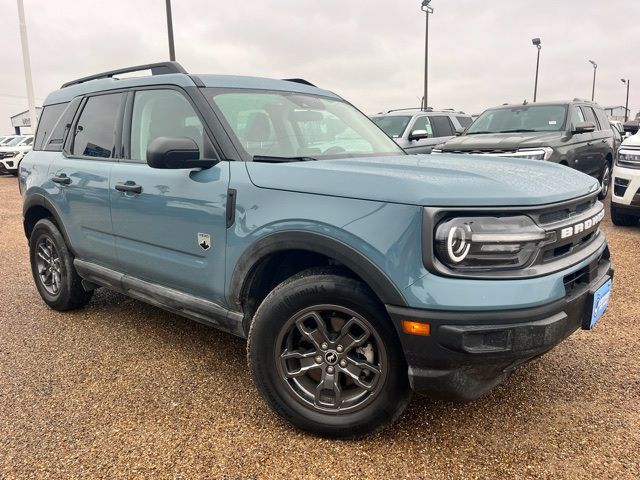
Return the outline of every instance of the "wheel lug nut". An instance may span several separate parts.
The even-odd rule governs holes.
[[[329,366],[327,369],[327,371],[329,374],[333,374],[334,372],[334,368],[333,366]]]
[[[347,361],[344,359],[343,358],[340,362],[340,366],[344,368],[347,366]]]
[[[326,343],[322,343],[321,345],[321,349],[324,350],[326,350],[328,348],[328,344]]]
[[[336,352],[341,352],[343,351],[343,347],[342,345],[338,345],[336,349],[338,351]]]
[[[316,364],[317,363],[322,363],[322,356],[319,355],[315,357]]]

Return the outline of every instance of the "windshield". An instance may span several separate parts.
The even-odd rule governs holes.
[[[381,116],[379,117],[371,117],[372,121],[382,129],[385,133],[391,137],[396,138],[400,137],[403,133],[412,117],[410,116]]]
[[[561,105],[547,106],[538,106],[522,105],[488,110],[481,114],[478,118],[467,130],[467,134],[482,133],[530,132],[559,131],[564,128],[566,113],[566,107]]]
[[[256,156],[265,157],[321,159],[405,154],[402,150],[364,115],[346,102],[336,99],[300,93],[258,90],[208,89],[213,105],[219,109],[242,147],[251,158]]]
[[[17,136],[19,137],[15,137],[7,143],[3,144],[3,146],[7,146],[9,147],[14,146],[20,143],[24,140],[25,137],[21,136]]]

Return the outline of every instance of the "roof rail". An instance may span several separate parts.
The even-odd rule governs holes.
[[[300,78],[291,78],[289,79],[282,79],[285,81],[297,83],[314,87],[316,87],[317,86],[308,81],[304,79]]]
[[[173,61],[168,62],[163,62],[141,65],[125,68],[109,71],[93,75],[80,78],[63,84],[60,88],[63,88],[93,80],[105,78],[110,78],[116,75],[121,74],[147,70],[151,70],[153,76],[160,75],[178,73],[187,74],[186,70],[177,62]]]
[[[408,107],[410,108],[404,108],[394,109],[386,110],[379,113],[381,114],[385,114],[399,111],[416,110],[424,110],[420,107]],[[427,110],[427,111],[431,111],[433,110],[432,107],[428,107]]]

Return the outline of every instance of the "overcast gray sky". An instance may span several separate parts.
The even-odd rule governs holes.
[[[302,77],[343,96],[368,113],[396,107],[417,106],[422,93],[424,50],[424,16],[419,9],[420,0],[265,0],[259,1],[173,0],[173,11],[177,59],[191,72],[253,75],[279,78]],[[436,107],[462,109],[473,114],[500,103],[532,100],[536,50],[531,43],[532,37],[542,37],[539,100],[590,98],[592,74],[589,58],[598,62],[596,101],[603,105],[624,105],[625,89],[619,78],[631,78],[630,106],[634,116],[640,106],[640,62],[637,54],[640,37],[640,0],[554,0],[492,0],[433,0],[435,13],[430,22],[430,104]],[[25,0],[36,99],[39,105],[48,92],[59,87],[66,80],[110,69],[168,59],[164,0],[109,1],[45,0]],[[2,0],[0,23],[2,66],[0,73],[0,133],[10,132],[9,116],[27,109],[15,0]]]

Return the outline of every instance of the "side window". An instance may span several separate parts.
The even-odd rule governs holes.
[[[430,120],[434,130],[434,136],[437,137],[453,136],[455,133],[451,122],[448,116],[431,116]]]
[[[40,117],[35,137],[33,150],[42,150],[45,144],[45,141],[50,135],[61,116],[67,107],[69,103],[59,103],[61,104],[49,105],[44,107]]]
[[[592,108],[586,106],[582,106],[581,108],[584,114],[584,116],[587,122],[590,122],[594,124],[597,130],[599,129],[599,125],[596,118]]]
[[[603,109],[601,108],[594,108],[594,111],[596,115],[596,117],[599,122],[601,129],[602,130],[606,130],[610,123]]]
[[[28,137],[23,143],[22,145],[25,146],[33,145],[32,144],[34,140],[34,137]]]
[[[43,142],[42,149],[46,151],[60,151],[62,150],[66,133],[73,119],[81,101],[81,97],[77,97],[69,103],[67,107],[57,122],[55,123],[50,135],[43,138]]]
[[[585,118],[580,107],[575,106],[573,107],[572,108],[572,124],[574,127],[579,123],[585,122]]]
[[[204,131],[203,126],[195,111],[187,99],[180,92],[173,90],[144,90],[135,92],[131,126],[131,160],[146,161],[147,148],[150,142],[158,137],[188,137],[194,140],[200,149],[200,158],[204,158],[203,145]]]
[[[457,116],[456,118],[460,124],[464,129],[468,128],[473,122],[473,121],[471,117],[461,116]]]
[[[122,102],[123,94],[119,93],[89,97],[81,113],[75,129],[75,134],[71,151],[72,155],[103,158],[113,158],[115,154],[115,133],[118,121],[118,115]]]
[[[411,130],[413,131],[418,130],[426,130],[430,138],[434,136],[433,133],[433,128],[430,121],[428,116],[421,116],[416,119]]]

